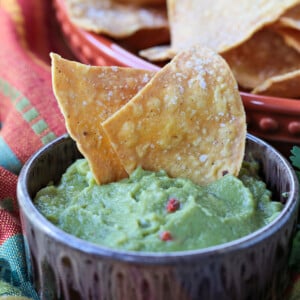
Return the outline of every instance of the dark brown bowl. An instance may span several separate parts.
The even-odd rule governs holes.
[[[17,190],[22,226],[25,238],[28,259],[32,261],[35,285],[42,299],[49,300],[55,299],[152,300],[200,300],[258,300],[283,299],[283,292],[289,279],[288,260],[298,215],[298,183],[294,172],[289,163],[273,148],[259,139],[248,134],[247,139],[245,160],[252,156],[260,162],[265,181],[273,193],[273,198],[284,203],[284,208],[277,218],[268,225],[253,233],[237,240],[220,245],[200,250],[160,253],[124,251],[115,250],[93,244],[66,233],[55,226],[42,216],[32,202],[38,190],[47,185],[49,181],[58,182],[66,168],[77,158],[81,157],[74,142],[67,136],[63,136],[42,148],[28,160],[20,173]]]

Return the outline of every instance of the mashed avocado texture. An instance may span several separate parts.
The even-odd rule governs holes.
[[[129,178],[113,183],[102,185],[97,185],[85,159],[80,159],[68,168],[57,187],[51,184],[37,193],[35,201],[37,207],[43,215],[56,225],[65,231],[88,241],[112,248],[137,251],[164,252],[196,249],[203,248],[231,241],[246,235],[265,225],[275,218],[282,209],[282,204],[271,200],[271,193],[266,188],[265,184],[257,175],[257,164],[244,163],[239,178],[227,175],[207,186],[200,186],[187,179],[168,177],[164,171],[156,172],[146,171],[140,168],[136,169]]]

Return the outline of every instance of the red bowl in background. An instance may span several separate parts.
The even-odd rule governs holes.
[[[247,116],[248,132],[267,141],[281,152],[287,157],[289,157],[291,148],[295,145],[300,145],[300,100],[256,95],[244,92],[240,92],[243,101]],[[105,36],[93,33],[82,29],[73,24],[68,16],[64,0],[54,0],[53,4],[56,12],[56,16],[67,42],[75,56],[83,63],[93,65],[112,65],[130,67],[151,70],[159,70],[160,67],[139,57],[135,54]],[[138,42],[140,38],[137,34],[133,39],[129,39],[126,44]],[[147,41],[142,41],[146,45]]]

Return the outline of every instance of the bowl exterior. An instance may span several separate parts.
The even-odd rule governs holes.
[[[63,299],[144,300],[202,300],[254,300],[283,299],[283,292],[288,281],[288,259],[297,219],[298,191],[295,174],[287,161],[272,148],[260,140],[247,135],[246,157],[251,154],[261,162],[263,174],[268,185],[274,192],[275,197],[285,204],[285,208],[278,219],[255,234],[231,243],[202,250],[164,254],[145,254],[112,250],[94,245],[67,234],[60,230],[41,216],[32,203],[32,199],[38,190],[52,180],[57,182],[66,168],[77,158],[81,157],[74,142],[67,136],[63,136],[43,148],[28,161],[23,168],[19,177],[17,193],[28,258],[32,263],[35,284],[41,298],[46,300]],[[283,192],[289,192],[289,198],[283,197]]]

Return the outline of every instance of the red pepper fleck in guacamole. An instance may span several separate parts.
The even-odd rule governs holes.
[[[50,184],[37,193],[35,203],[39,211],[48,219],[63,230],[78,237],[103,246],[118,249],[137,251],[158,252],[164,252],[199,249],[231,241],[244,236],[264,226],[276,217],[282,209],[282,203],[271,200],[271,192],[267,189],[265,183],[257,176],[258,164],[244,162],[239,178],[226,174],[220,179],[206,186],[200,186],[187,179],[179,178],[170,178],[164,171],[156,172],[146,171],[140,168],[136,169],[129,178],[113,183],[98,185],[93,177],[86,160],[80,159],[73,163],[68,169],[57,186]]]

